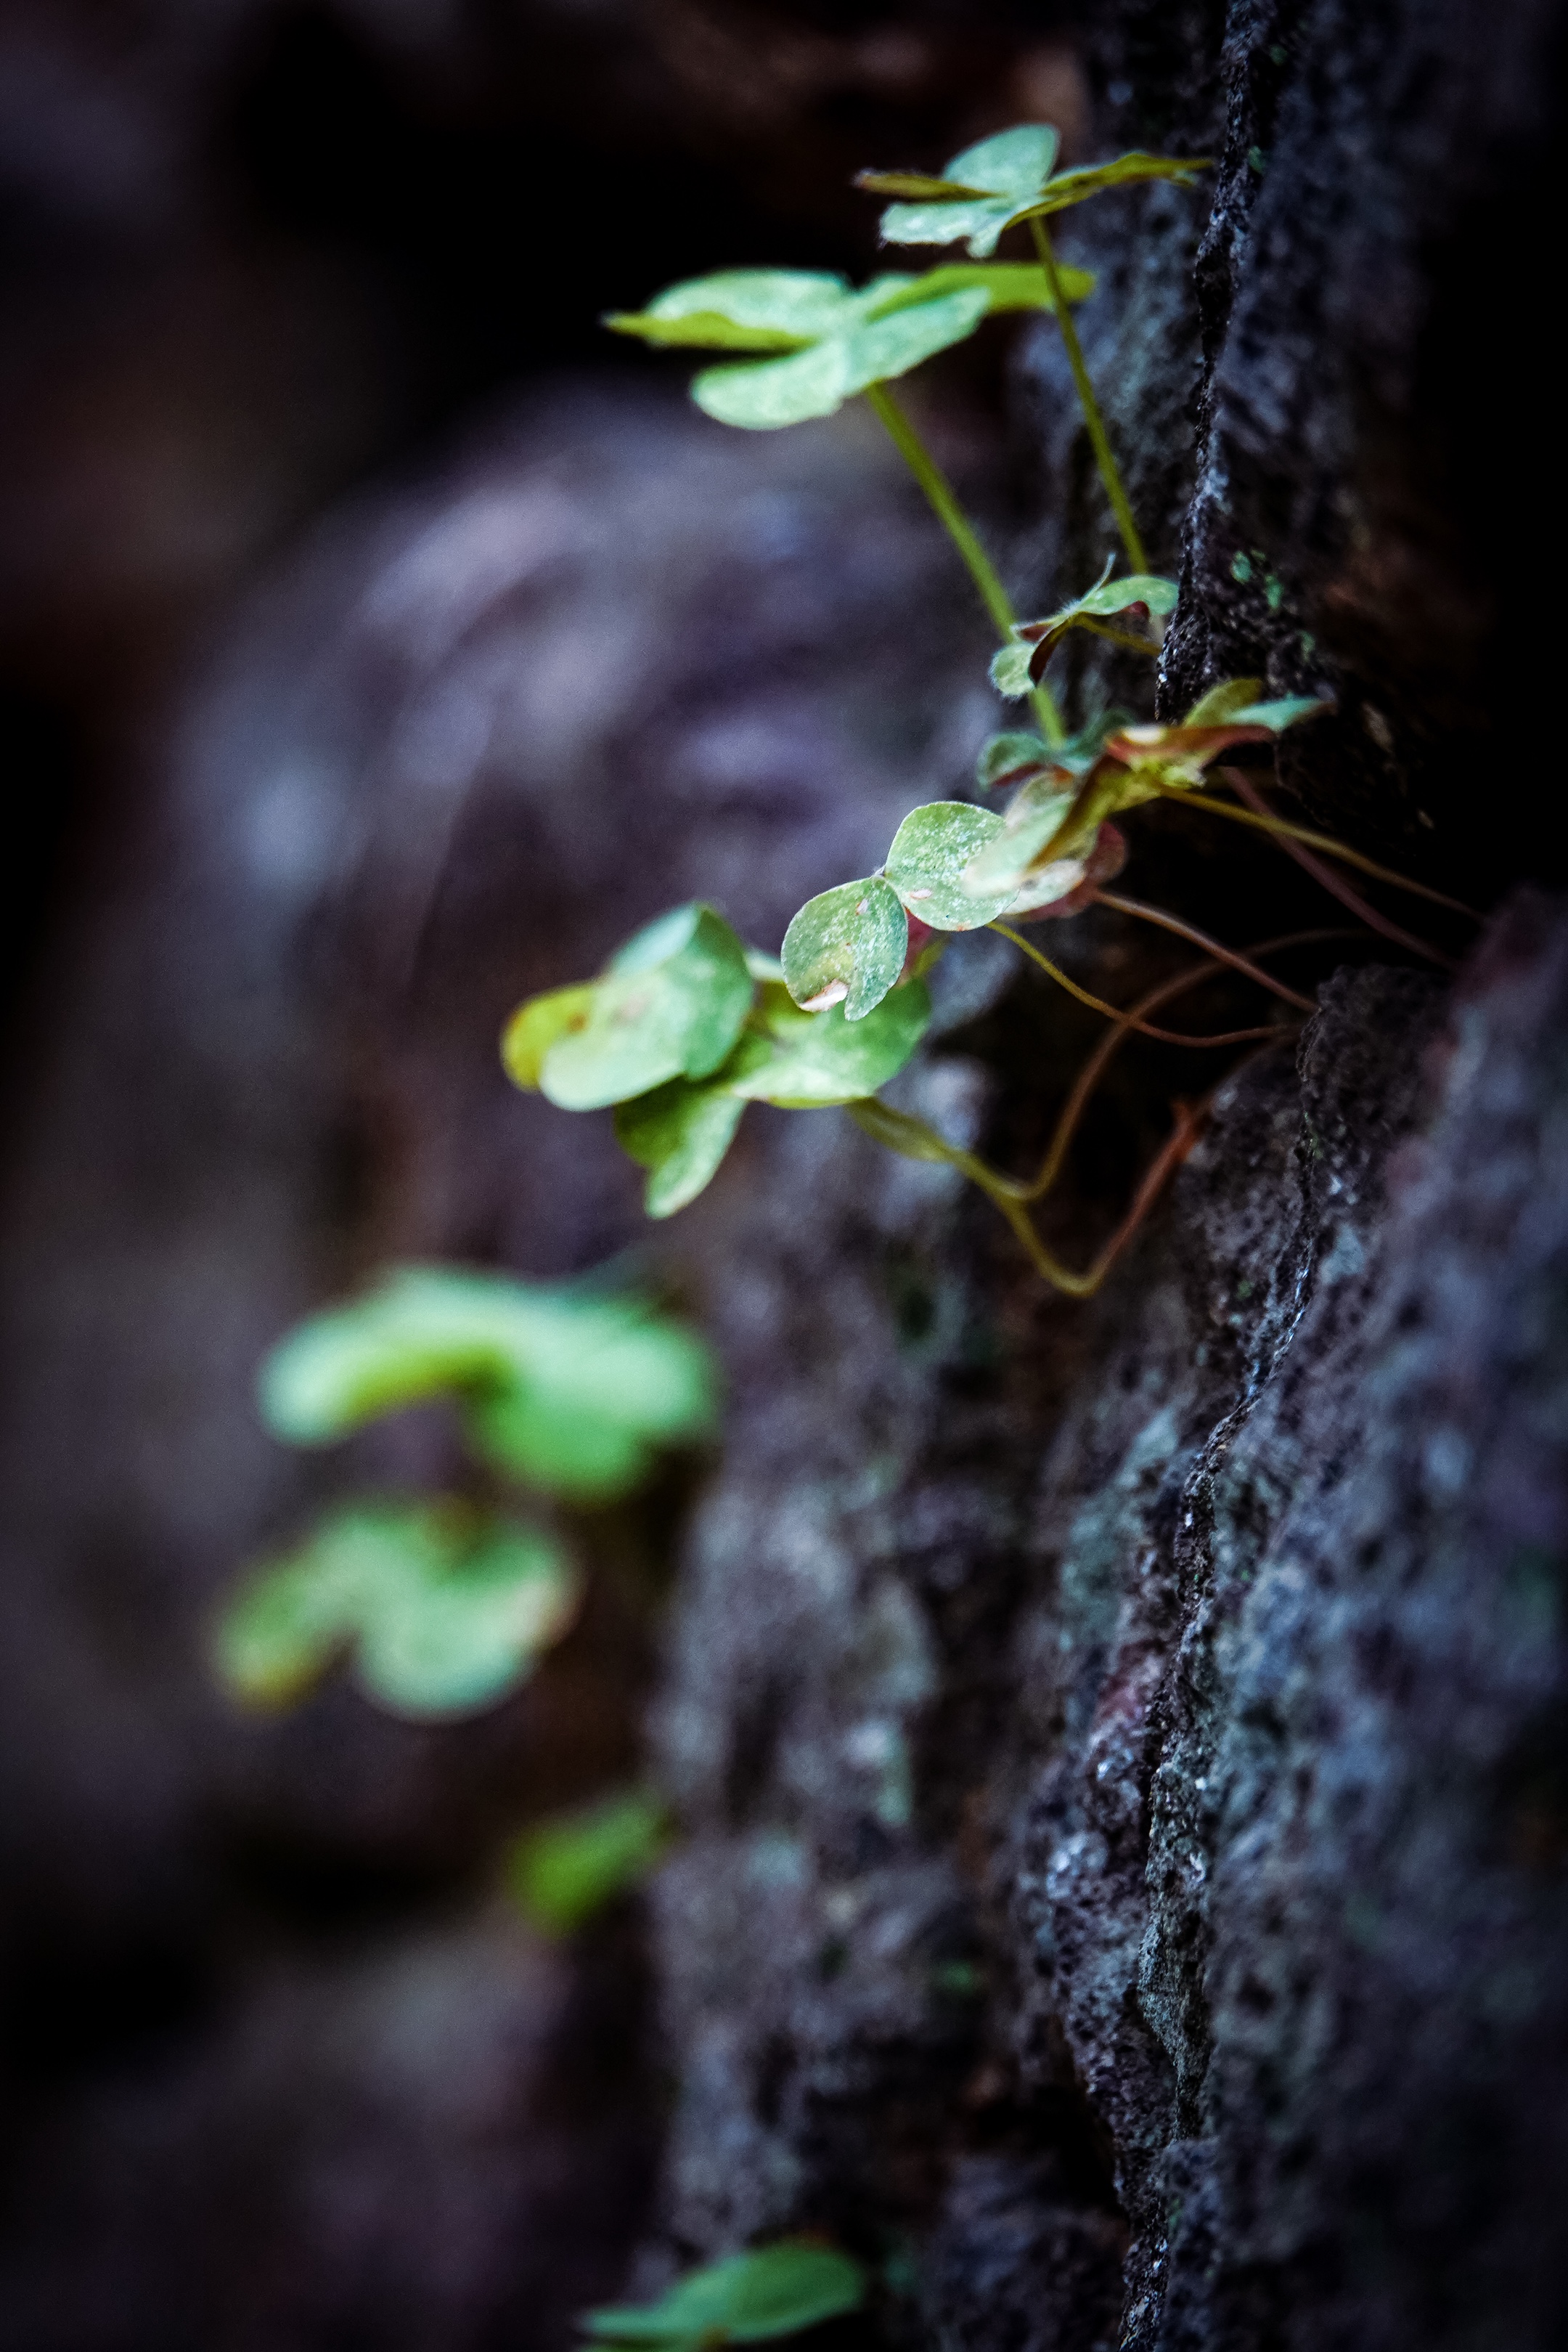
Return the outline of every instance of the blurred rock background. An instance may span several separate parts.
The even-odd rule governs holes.
[[[16,835],[7,867],[0,1553],[5,2352],[565,2346],[581,2305],[760,2232],[821,2225],[878,2265],[877,2334],[945,2347],[1548,2346],[1564,2316],[1552,2241],[1564,2161],[1562,926],[1555,844],[1530,827],[1557,605],[1548,543],[1563,465],[1538,333],[1563,31],[1551,0],[747,7],[707,0],[242,0],[111,5],[1,7],[0,674]],[[1080,214],[1062,244],[1103,274],[1084,325],[1158,563],[1182,572],[1165,707],[1238,668],[1339,703],[1285,773],[1306,814],[1500,916],[1459,983],[1349,955],[1303,1047],[1244,1073],[1134,1257],[1088,1311],[1040,1294],[980,1204],[821,1119],[755,1113],[712,1196],[653,1234],[608,1135],[506,1088],[494,1038],[519,994],[590,970],[641,919],[700,891],[766,946],[806,894],[875,861],[907,805],[961,788],[995,712],[966,582],[866,419],[755,438],[706,425],[666,370],[597,334],[596,314],[692,270],[756,259],[867,269],[874,217],[847,177],[1044,115],[1077,156],[1166,142],[1218,159],[1201,196],[1156,191]],[[254,1366],[289,1321],[392,1257],[450,1257],[554,1276],[627,1253],[715,1331],[733,1396],[726,1451],[589,1525],[594,1605],[524,1695],[471,1725],[415,1731],[334,1686],[282,1721],[245,1721],[210,1686],[204,1626],[234,1569],[352,1482],[440,1476],[444,1433],[421,1418],[325,1463],[284,1456],[254,1420]],[[929,425],[1030,604],[1098,572],[1105,530],[1056,343],[1005,330],[932,375]],[[654,1896],[564,1947],[541,1945],[497,1892],[497,1855],[517,1824],[639,1769],[645,1718],[686,1835]],[[981,941],[950,958],[926,1106],[1021,1163],[1093,1033]],[[1287,862],[1153,814],[1140,831],[1152,890],[1236,937],[1327,919]],[[1091,1118],[1051,1234],[1082,1256],[1202,1064],[1137,1047]],[[1062,950],[1114,994],[1166,965],[1096,917]]]

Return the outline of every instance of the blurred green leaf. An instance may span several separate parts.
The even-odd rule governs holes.
[[[951,931],[979,928],[1005,910],[1009,894],[995,895],[994,900],[972,895],[962,879],[974,859],[1003,831],[1000,816],[966,803],[940,802],[915,809],[902,822],[891,848],[884,871],[909,912],[934,929]]]
[[[876,877],[844,885],[813,898],[793,916],[784,938],[781,959],[785,979],[796,1004],[815,1012],[841,1002],[846,1021],[856,1022],[869,1013],[898,982],[905,961],[908,940],[907,918],[899,898],[886,881]]]
[[[852,1024],[846,1022],[843,1004],[815,1014],[797,1010],[781,989],[777,993],[784,1002],[768,1008],[767,1030],[748,1030],[723,1075],[725,1082],[737,1096],[789,1108],[810,1108],[844,1103],[872,1093],[894,1076],[914,1053],[930,1020],[930,1000],[924,982],[913,979],[894,988],[872,1012]]]
[[[685,2276],[655,2303],[643,2306],[603,2309],[586,2315],[580,2325],[601,2343],[670,2347],[757,2342],[793,2334],[861,2306],[867,2280],[862,2266],[848,2256],[807,2240],[789,2240],[728,2258]]]
[[[884,319],[847,321],[838,333],[787,358],[706,370],[695,379],[691,392],[698,406],[720,422],[752,429],[772,429],[832,413],[849,397],[873,383],[901,375],[936,352],[966,339],[991,307],[985,289],[976,287],[899,310]]]
[[[1187,727],[1213,726],[1230,720],[1240,709],[1257,702],[1263,693],[1263,681],[1255,677],[1219,681],[1207,689],[1188,712],[1183,724]]]
[[[585,1026],[592,1006],[595,984],[589,982],[560,988],[526,1001],[512,1015],[502,1034],[501,1056],[509,1078],[522,1090],[538,1090],[544,1056],[558,1041]]]
[[[1007,698],[1022,698],[1033,690],[1030,674],[1033,648],[1027,644],[1016,642],[1002,647],[992,658],[988,674],[992,686]]]
[[[676,1076],[698,1078],[710,1075],[727,1058],[751,1004],[754,986],[742,945],[721,918],[703,905],[675,908],[626,944],[594,987],[587,1021],[554,1043],[542,1057],[538,1082],[545,1096],[561,1108],[579,1110],[602,1108],[643,1093]]]
[[[569,1934],[645,1876],[657,1862],[667,1839],[667,1814],[662,1800],[646,1790],[629,1790],[534,1826],[517,1842],[507,1865],[507,1881],[527,1917],[547,1933]]]
[[[459,1405],[469,1443],[483,1458],[531,1483],[580,1498],[620,1492],[644,1471],[652,1444],[699,1435],[710,1426],[716,1404],[710,1359],[696,1335],[653,1314],[645,1300],[529,1286],[498,1276],[418,1268],[398,1270],[362,1298],[309,1319],[278,1345],[262,1370],[262,1414],[275,1434],[295,1444],[329,1444],[385,1412],[430,1397],[451,1395]]]
[[[616,1107],[614,1120],[617,1139],[632,1160],[651,1171],[644,1200],[646,1214],[656,1219],[674,1214],[704,1191],[725,1157],[745,1108],[717,1079],[699,1085],[677,1078],[646,1095]]]
[[[1246,704],[1232,714],[1232,724],[1261,726],[1277,734],[1307,719],[1326,712],[1333,706],[1316,697],[1281,698]]]
[[[582,1580],[562,1548],[541,1533],[449,1506],[351,1507],[333,1514],[288,1558],[254,1572],[228,1604],[216,1633],[219,1673],[235,1696],[260,1705],[281,1705],[299,1696],[347,1649],[355,1652],[358,1678],[369,1694],[397,1712],[417,1717],[446,1716],[487,1705],[527,1678],[540,1654],[561,1637],[577,1612]]]

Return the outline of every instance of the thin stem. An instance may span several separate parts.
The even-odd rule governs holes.
[[[875,382],[865,388],[865,396],[898,449],[964,561],[1004,645],[1012,645],[1015,616],[1009,599],[983,547],[959,505],[949,483],[930,454],[907,415],[883,383]],[[1031,698],[1047,741],[1055,745],[1065,740],[1066,730],[1050,689],[1041,685],[1036,688]]]
[[[1279,836],[1301,843],[1390,885],[1479,922],[1483,919],[1469,906],[1374,862],[1330,836],[1294,824],[1275,815],[1261,816],[1183,787],[1155,786],[1164,796]],[[1228,768],[1216,771],[1228,782],[1233,782],[1235,772]]]
[[[1316,856],[1293,839],[1281,838],[1280,846],[1321,887],[1378,933],[1442,968],[1451,971],[1458,969],[1453,960],[1385,916]],[[1232,768],[1222,772],[1227,782],[1258,815],[1270,819],[1274,814],[1244,771]]]
[[[1151,923],[1203,949],[1207,953],[1237,969],[1286,1002],[1311,1014],[1317,1009],[1312,1001],[1284,986],[1240,954],[1227,948],[1200,930],[1161,909],[1099,889],[1093,894],[1099,903]]]
[[[1029,224],[1046,279],[1100,474],[1132,570],[1139,574],[1148,572],[1148,562],[1112,449],[1066,296],[1062,289],[1051,242],[1042,219],[1033,217]]]
[[[1103,1001],[1082,987],[1020,933],[998,920],[988,927],[1014,944],[1064,991],[1084,1005],[1115,1022],[1123,1022],[1135,1033],[1160,1042],[1193,1047],[1213,1047],[1258,1040],[1277,1034],[1273,1026],[1258,1026],[1205,1035],[1176,1032],[1150,1024]]]

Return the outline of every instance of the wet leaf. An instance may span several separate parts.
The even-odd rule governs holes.
[[[930,1000],[923,981],[910,980],[894,988],[871,1013],[854,1024],[847,1023],[842,1003],[819,1013],[805,1013],[794,1006],[782,989],[777,993],[784,1002],[766,1007],[766,1024],[744,1036],[722,1078],[736,1096],[800,1109],[841,1104],[876,1091],[901,1069],[917,1046],[930,1018]]]
[[[695,1334],[657,1316],[636,1296],[605,1297],[444,1269],[402,1269],[358,1301],[309,1319],[282,1342],[262,1369],[262,1415],[275,1434],[298,1444],[331,1443],[382,1414],[424,1399],[449,1394],[458,1405],[469,1442],[484,1459],[528,1482],[573,1496],[596,1496],[620,1491],[644,1472],[653,1444],[699,1435],[711,1424],[716,1402],[709,1358]]]
[[[865,2292],[865,2271],[850,2257],[809,2241],[794,2240],[739,2254],[686,2275],[653,2305],[604,2309],[587,2314],[581,2324],[600,2343],[685,2346],[757,2342],[790,2335],[861,2306]]]
[[[561,1636],[577,1612],[581,1578],[561,1548],[540,1532],[449,1507],[352,1507],[333,1514],[287,1559],[259,1570],[239,1589],[220,1622],[215,1647],[220,1674],[235,1695],[256,1704],[278,1706],[298,1696],[340,1656],[352,1650],[359,1680],[371,1695],[396,1711],[414,1717],[440,1717],[489,1704],[527,1677],[540,1654]]]
[[[749,1009],[754,989],[743,947],[728,926],[710,908],[692,904],[660,919],[622,949],[594,989],[587,1022],[551,1045],[542,1057],[538,1082],[545,1096],[561,1108],[579,1110],[601,1108],[635,1097],[677,1076],[697,1078],[709,1075],[727,1058]]]
[[[806,1010],[819,1011],[841,1002],[848,1022],[863,1019],[897,982],[904,965],[908,939],[907,917],[897,895],[885,880],[874,877],[838,887],[811,899],[792,918],[783,941],[782,968],[793,1001]]]
[[[982,850],[1001,834],[1004,821],[993,813],[965,803],[939,802],[915,810],[901,824],[889,853],[885,874],[908,910],[934,929],[951,931],[978,928],[1004,910],[1009,893],[978,898],[965,887],[963,877]]]
[[[586,1026],[593,999],[594,984],[588,982],[558,989],[526,1001],[513,1014],[502,1034],[501,1056],[508,1076],[519,1088],[537,1091],[544,1055],[555,1043]]]
[[[716,1079],[700,1085],[678,1078],[615,1109],[614,1122],[617,1139],[630,1159],[651,1172],[644,1197],[645,1213],[655,1220],[674,1214],[704,1191],[726,1156],[745,1107]]]
[[[668,1839],[668,1814],[662,1799],[650,1791],[636,1790],[619,1792],[594,1804],[537,1824],[518,1840],[507,1863],[507,1881],[522,1910],[534,1925],[550,1934],[570,1933],[644,1877],[658,1861]]]

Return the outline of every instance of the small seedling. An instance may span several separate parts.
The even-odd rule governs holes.
[[[792,2335],[860,2308],[866,2294],[866,2273],[852,2257],[806,2239],[795,2239],[738,2254],[687,2274],[653,2305],[601,2309],[586,2315],[580,2324],[597,2345],[607,2347],[657,2347],[660,2352],[710,2352],[711,2347],[770,2340]]]
[[[262,1707],[294,1703],[343,1657],[351,1656],[359,1684],[385,1707],[413,1717],[452,1716],[490,1704],[525,1681],[541,1654],[567,1632],[581,1601],[582,1572],[558,1532],[496,1507],[495,1485],[523,1486],[573,1505],[610,1500],[644,1477],[660,1446],[695,1440],[712,1428],[716,1401],[711,1360],[696,1337],[632,1296],[526,1285],[497,1276],[419,1268],[395,1271],[361,1299],[307,1320],[275,1349],[260,1374],[262,1416],[276,1436],[301,1446],[331,1444],[385,1413],[437,1398],[454,1408],[482,1491],[421,1504],[379,1499],[334,1510],[293,1550],[252,1570],[224,1607],[214,1640],[219,1675],[236,1697]]]
[[[648,1213],[664,1217],[695,1198],[723,1161],[747,1099],[800,1108],[845,1105],[864,1130],[898,1153],[957,1167],[998,1202],[1039,1271],[1076,1296],[1094,1287],[1195,1134],[1203,1106],[1184,1110],[1108,1246],[1082,1273],[1066,1268],[1039,1243],[1030,1214],[1054,1180],[1084,1097],[1075,1089],[1040,1176],[1009,1179],[875,1097],[916,1050],[929,1014],[923,974],[953,932],[997,928],[1053,981],[1114,1023],[1107,1052],[1133,1033],[1199,1047],[1291,1034],[1275,1024],[1205,1036],[1153,1026],[1146,1016],[1169,989],[1124,1012],[1088,993],[1012,926],[1104,907],[1185,939],[1204,951],[1176,992],[1229,968],[1299,1013],[1313,1003],[1263,968],[1270,946],[1232,950],[1165,910],[1108,891],[1128,852],[1120,820],[1156,799],[1173,799],[1270,834],[1363,920],[1419,952],[1445,960],[1380,915],[1321,862],[1325,857],[1454,907],[1332,839],[1275,817],[1244,771],[1215,764],[1242,746],[1264,746],[1329,706],[1317,697],[1270,698],[1260,679],[1228,679],[1210,688],[1178,724],[1151,724],[1109,711],[1070,736],[1046,676],[1053,656],[1074,631],[1156,656],[1177,583],[1151,572],[1071,318],[1094,281],[1058,263],[1046,224],[1052,215],[1109,190],[1156,179],[1191,186],[1207,161],[1134,152],[1096,167],[1058,172],[1055,129],[1032,123],[977,142],[951,160],[942,174],[866,172],[858,184],[895,200],[882,215],[883,241],[903,246],[966,244],[971,263],[879,277],[860,291],[824,273],[741,269],[685,282],[606,324],[657,345],[706,348],[737,355],[695,377],[692,396],[716,419],[770,430],[866,398],[900,449],[966,563],[1002,642],[990,676],[1000,695],[1031,700],[1039,730],[998,732],[979,754],[977,789],[1017,788],[1003,812],[950,799],[911,811],[877,872],[821,892],[790,920],[778,963],[742,945],[712,908],[684,907],[639,932],[597,979],[534,1000],[515,1014],[503,1045],[511,1076],[570,1109],[614,1105],[617,1138],[648,1173]],[[997,311],[1046,312],[1061,335],[1099,472],[1131,571],[1116,580],[1113,556],[1093,585],[1038,621],[1019,621],[990,559],[888,382],[967,337]],[[1000,237],[1026,227],[1035,261],[995,261]]]
[[[641,1881],[657,1865],[669,1839],[669,1816],[662,1799],[648,1790],[632,1790],[612,1794],[590,1806],[534,1825],[517,1841],[507,1865],[507,1881],[520,1908],[533,1925],[550,1935],[570,1934]]]

